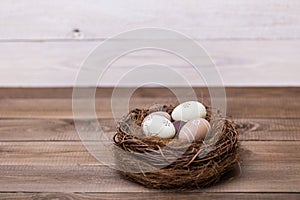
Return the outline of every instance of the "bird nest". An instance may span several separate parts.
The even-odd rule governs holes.
[[[234,168],[238,162],[239,156],[238,133],[232,120],[221,118],[211,119],[211,112],[208,107],[206,118],[211,124],[211,129],[204,140],[190,143],[183,142],[176,139],[165,139],[163,138],[144,136],[141,126],[143,119],[152,112],[160,111],[164,111],[171,114],[175,106],[159,105],[148,109],[136,109],[132,110],[124,117],[119,121],[116,134],[114,136],[114,142],[116,146],[115,155],[116,164],[121,174],[126,178],[150,188],[165,189],[183,189],[202,188],[217,182],[223,174]]]

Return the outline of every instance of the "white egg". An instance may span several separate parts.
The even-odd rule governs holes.
[[[171,116],[166,112],[161,111],[157,111],[157,112],[150,113],[149,115],[159,115],[164,117],[168,119],[169,120],[171,120]]]
[[[173,110],[172,114],[172,118],[177,121],[186,121],[199,118],[205,118],[207,112],[205,106],[199,102],[195,101],[187,101],[189,102],[185,102],[179,105]]]
[[[171,121],[164,117],[160,115],[155,115],[151,114],[153,115],[148,115],[144,120],[142,124],[142,127],[145,135],[150,136],[154,136],[162,138],[173,138],[175,135],[175,128]]]

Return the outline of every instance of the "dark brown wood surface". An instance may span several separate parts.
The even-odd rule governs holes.
[[[214,198],[219,199],[273,199],[299,199],[300,181],[300,88],[227,88],[227,113],[236,123],[240,134],[241,146],[243,150],[243,161],[235,171],[225,177],[223,181],[211,187],[202,189],[185,192],[151,190],[123,179],[114,170],[109,168],[90,155],[81,142],[75,130],[72,109],[72,88],[0,89],[0,199],[16,198],[21,199],[43,198],[96,199],[138,199],[147,198],[151,199],[168,198],[193,199],[197,198],[206,199]],[[110,109],[111,88],[99,88],[96,94],[96,108],[99,122],[109,137],[114,133],[116,124]],[[176,102],[174,95],[164,88],[137,89],[130,102],[130,108],[150,105],[154,101],[158,103]],[[201,88],[195,89],[200,101],[209,102],[209,95],[207,89]],[[87,123],[85,119],[80,119],[80,123]]]

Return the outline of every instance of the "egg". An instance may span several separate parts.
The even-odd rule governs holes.
[[[142,123],[142,127],[143,131],[146,136],[154,136],[162,138],[172,138],[176,135],[175,134],[176,131],[174,126],[171,122],[171,121],[164,117],[160,115],[154,115],[154,114],[146,116]]]
[[[164,117],[168,119],[169,120],[171,120],[171,116],[166,112],[161,111],[157,111],[157,112],[150,113],[149,115],[159,115]]]
[[[195,101],[189,101],[181,104],[176,107],[175,108],[172,113],[172,118],[176,121],[188,121],[194,119],[200,118],[204,118],[206,115],[206,109],[204,105],[199,102]]]
[[[206,136],[210,129],[210,125],[208,121],[202,118],[200,118],[198,119],[190,120],[183,126],[178,135],[178,139],[182,141],[188,142],[190,143],[194,141],[204,140]]]
[[[182,128],[186,123],[187,122],[181,121],[174,121],[173,124],[175,128],[177,134],[178,133],[179,133]]]

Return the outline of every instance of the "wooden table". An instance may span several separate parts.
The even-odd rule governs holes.
[[[300,88],[226,88],[227,96],[227,114],[232,117],[237,124],[240,134],[240,142],[245,154],[241,166],[242,172],[234,177],[208,188],[181,193],[146,189],[141,186],[123,179],[113,170],[103,165],[89,154],[82,144],[75,130],[72,113],[72,88],[47,89],[0,89],[0,199],[17,198],[23,199],[30,198],[45,198],[64,197],[72,199],[86,198],[133,199],[149,198],[151,199],[179,197],[183,199],[194,198],[207,199],[211,198],[232,199],[274,198],[279,199],[300,199],[300,183]],[[96,95],[96,109],[104,130],[112,135],[115,129],[115,122],[112,117],[109,107],[110,103],[111,88],[99,88]],[[174,101],[174,96],[163,88],[139,89],[132,98],[131,106],[144,106],[154,101],[163,103]],[[209,101],[209,96],[206,89],[200,88],[195,88],[200,100]]]

